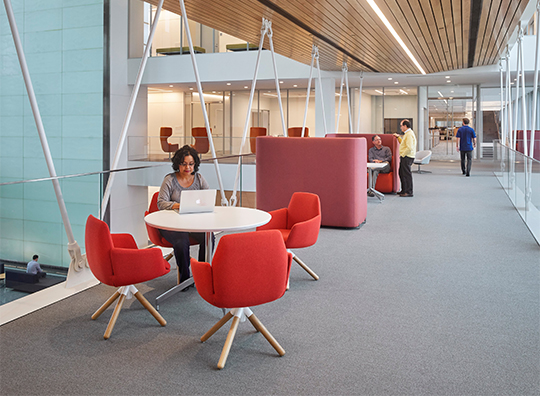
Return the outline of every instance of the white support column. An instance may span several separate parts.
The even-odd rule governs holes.
[[[363,82],[364,74],[365,73],[361,72],[360,80],[359,93],[358,108],[357,124],[356,133],[360,133],[360,124],[361,104],[362,94]]]
[[[427,86],[418,86],[417,89],[417,123],[416,128],[418,149],[419,151],[423,150],[430,149],[429,138],[430,140],[430,135],[428,131],[429,125],[428,116],[428,90]]]
[[[312,48],[312,55],[311,59],[310,72],[307,89],[306,98],[306,102],[305,106],[304,117],[302,127],[302,131],[301,136],[304,137],[306,124],[307,120],[307,115],[311,90],[311,85],[313,74],[313,70],[315,58],[318,51],[317,47],[313,45]]]
[[[521,86],[522,94],[521,92],[522,114],[522,119],[523,141],[523,152],[526,157],[528,155],[527,138],[527,107],[526,103],[527,101],[525,89],[525,72],[524,59],[523,36],[523,31],[520,31],[519,35],[520,37],[518,44],[520,48],[520,66],[521,82]]]

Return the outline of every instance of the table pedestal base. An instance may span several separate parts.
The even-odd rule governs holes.
[[[156,298],[156,308],[159,312],[159,304],[163,301],[183,290],[190,286],[194,284],[194,282],[193,277],[190,277],[190,278],[173,287],[160,295]]]

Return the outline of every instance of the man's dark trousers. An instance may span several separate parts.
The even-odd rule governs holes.
[[[460,151],[461,161],[461,166],[462,172],[468,176],[470,175],[470,172],[472,164],[472,151]]]
[[[415,158],[407,157],[400,157],[399,175],[401,183],[401,193],[413,194],[413,183],[412,172],[411,168]]]

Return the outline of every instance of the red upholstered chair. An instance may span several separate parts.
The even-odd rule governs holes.
[[[172,248],[172,246],[161,234],[157,228],[151,226],[145,222],[149,239],[154,245],[168,248]],[[177,289],[173,288],[156,298],[156,305],[159,310],[159,304],[166,299],[174,294],[178,291],[182,290],[193,283],[193,279],[189,278]],[[145,216],[159,210],[157,203],[159,192],[155,192],[152,197],[148,211],[145,211]],[[181,276],[179,268],[177,271],[177,285],[180,285],[180,280]],[[194,239],[190,237],[190,245],[198,245],[199,243]],[[174,256],[173,251],[164,258],[168,261]]]
[[[288,129],[288,137],[302,137],[302,127],[291,127],[289,128]],[[304,137],[309,137],[309,129],[307,126],[304,131]]]
[[[250,130],[250,146],[251,152],[255,154],[256,152],[256,138],[259,136],[266,136],[266,128],[264,127],[251,127]]]
[[[208,153],[209,149],[209,141],[205,127],[193,127],[192,130],[192,135],[195,139],[195,144],[191,145],[199,154],[203,154]],[[212,131],[210,128],[210,134]]]
[[[92,315],[92,319],[96,319],[120,296],[104,335],[105,340],[109,338],[117,319],[125,299],[134,295],[162,326],[166,326],[166,322],[163,318],[137,289],[134,284],[148,281],[168,273],[170,269],[168,262],[164,260],[160,249],[138,249],[134,238],[129,234],[111,234],[106,223],[90,215],[86,221],[85,242],[86,254],[89,266],[95,277],[102,283],[120,288]]]
[[[283,296],[288,280],[292,255],[287,252],[281,234],[275,230],[255,232],[226,235],[222,237],[217,248],[211,264],[191,259],[191,266],[196,287],[202,298],[212,305],[221,308],[232,309],[206,333],[201,338],[202,343],[208,339],[227,322],[234,317],[233,321],[218,363],[218,369],[224,368],[240,319],[244,316],[248,318],[254,327],[264,335],[281,357],[285,354],[284,350],[248,307],[267,303],[278,299]]]
[[[257,230],[263,230],[276,229],[280,231],[288,251],[292,253],[295,261],[316,280],[320,279],[316,273],[315,273],[293,253],[289,250],[291,249],[308,247],[316,243],[321,225],[321,207],[318,195],[310,193],[300,192],[295,192],[292,196],[290,201],[288,207],[269,212],[273,216],[269,223],[257,228]]]
[[[170,127],[161,127],[160,130],[160,138],[161,144],[163,151],[170,154],[171,152],[175,152],[179,149],[179,144],[171,144],[168,142],[168,138],[173,135],[172,134],[172,128]]]

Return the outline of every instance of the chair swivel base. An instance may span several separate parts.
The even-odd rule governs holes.
[[[134,285],[120,287],[91,317],[94,320],[98,318],[116,299],[119,299],[111,317],[104,335],[104,339],[109,339],[125,300],[135,296],[140,303],[147,309],[162,326],[166,326],[166,321],[139,291]]]
[[[285,350],[281,346],[249,308],[245,307],[246,308],[236,308],[232,309],[221,319],[206,333],[201,338],[201,342],[205,342],[207,340],[218,330],[232,318],[234,317],[233,321],[225,342],[217,367],[220,369],[224,368],[233,341],[239,324],[243,316],[247,317],[257,331],[261,333],[278,353],[281,357],[285,354]]]
[[[190,278],[178,284],[160,295],[156,298],[156,307],[159,312],[159,307],[160,303],[181,291],[194,284],[194,282],[193,277],[190,277]]]
[[[293,255],[293,259],[310,275],[312,276],[314,280],[319,280],[319,276],[313,271],[301,260],[289,249],[286,250],[291,253]]]

